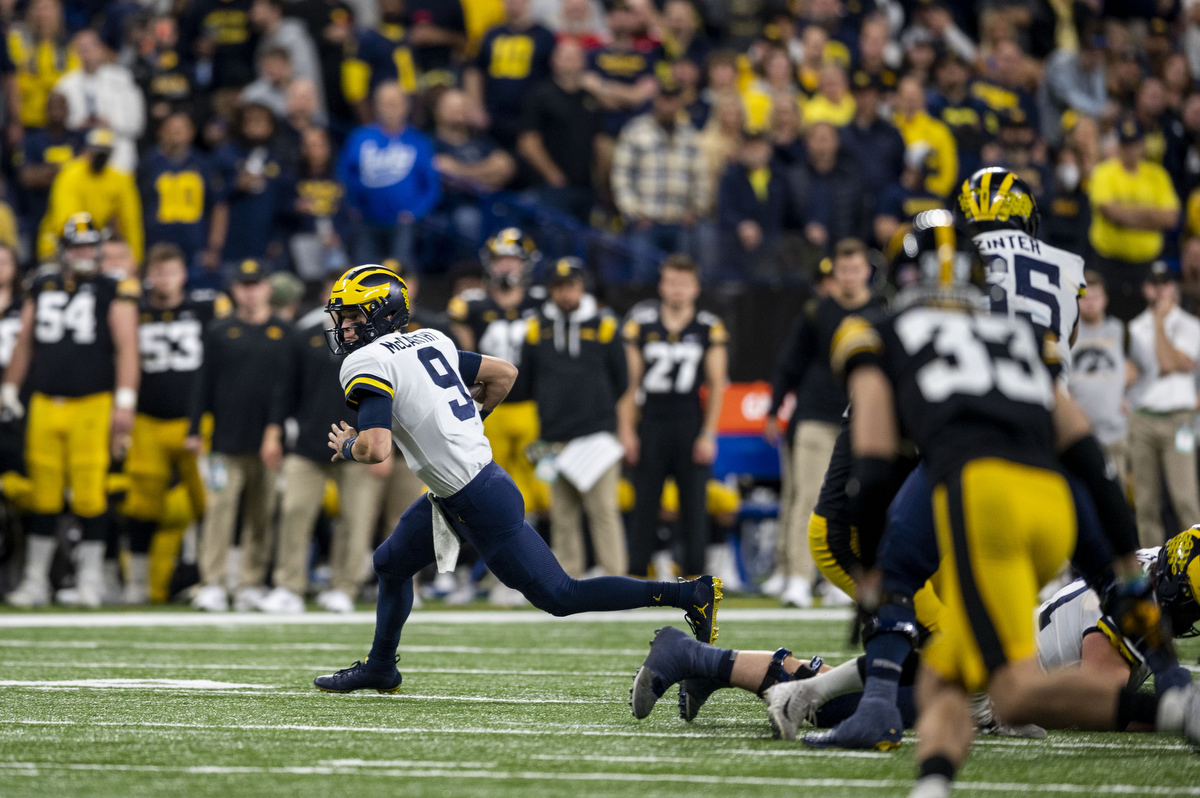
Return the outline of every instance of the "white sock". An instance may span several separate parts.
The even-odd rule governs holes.
[[[945,798],[950,795],[950,781],[943,775],[927,775],[919,780],[909,794],[909,798]]]
[[[24,572],[24,580],[36,583],[48,583],[50,568],[57,545],[56,538],[51,536],[29,535],[26,540],[26,560]]]
[[[809,686],[818,690],[824,697],[826,701],[839,696],[860,691],[864,689],[864,682],[858,670],[857,659],[852,659],[835,667],[829,671],[818,675],[809,680]]]
[[[77,545],[75,550],[77,565],[77,582],[89,582],[96,585],[103,585],[103,569],[105,545],[104,541],[82,541]]]
[[[1173,688],[1166,691],[1161,697],[1157,708],[1155,728],[1157,732],[1172,733],[1182,733],[1184,729],[1184,719],[1187,697],[1187,691],[1183,688]]]
[[[129,556],[128,585],[143,594],[148,591],[149,555],[147,554],[130,552]]]

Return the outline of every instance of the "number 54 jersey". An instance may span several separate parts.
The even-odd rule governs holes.
[[[189,415],[193,389],[204,356],[203,332],[211,320],[228,316],[232,310],[231,301],[224,295],[211,290],[196,290],[188,293],[180,305],[170,308],[156,308],[144,298],[139,306],[139,348],[142,372],[138,412],[160,419],[178,419]]]
[[[922,306],[915,306],[891,315],[875,317],[873,322],[859,316],[846,319],[834,336],[830,361],[836,373],[849,374],[855,367],[877,365],[894,387],[895,403],[903,434],[912,440],[922,452],[935,483],[969,460],[984,457],[998,457],[1042,468],[1054,468],[1053,381],[1057,373],[1056,353],[1025,319]]]
[[[492,459],[491,447],[484,433],[481,417],[460,376],[459,351],[446,335],[430,327],[411,333],[392,333],[350,353],[342,364],[340,379],[348,406],[355,410],[364,396],[374,394],[390,397],[392,405],[392,436],[413,473],[426,484],[435,496],[447,498],[465,487]]]
[[[140,294],[140,284],[134,279],[120,280],[99,273],[86,279],[69,278],[55,267],[47,266],[34,273],[27,283],[26,294],[34,309],[33,352],[28,386],[31,391],[57,397],[80,397],[113,390],[115,382],[114,347],[108,320],[110,306],[116,301],[136,301]]]

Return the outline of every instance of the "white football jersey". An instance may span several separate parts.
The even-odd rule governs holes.
[[[1083,639],[1086,634],[1096,629],[1102,615],[1099,595],[1082,579],[1078,579],[1065,586],[1035,610],[1034,617],[1038,658],[1043,668],[1047,670],[1078,665],[1082,658]],[[1144,570],[1148,573],[1158,559],[1160,547],[1138,549],[1137,556]]]
[[[480,415],[461,378],[457,346],[445,335],[430,327],[410,333],[390,333],[351,353],[343,362],[340,378],[349,406],[356,407],[364,388],[392,396],[392,436],[411,469],[437,497],[449,497],[463,488],[493,459],[490,445],[484,434]]]
[[[1078,301],[1085,287],[1083,258],[1040,241],[1019,230],[1001,230],[982,233],[973,238],[988,268],[987,276],[992,312],[1027,316],[1035,324],[1058,336],[1058,349],[1064,376],[1069,374],[1071,363],[1070,338],[1079,318]]]

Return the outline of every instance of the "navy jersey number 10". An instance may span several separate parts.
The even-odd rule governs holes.
[[[417,351],[418,356],[435,385],[442,388],[457,388],[463,398],[463,403],[452,401],[448,404],[456,417],[464,421],[472,418],[475,414],[475,407],[473,401],[463,385],[456,371],[452,368],[443,354],[434,347],[425,347]],[[435,367],[434,363],[440,364],[441,371]]]

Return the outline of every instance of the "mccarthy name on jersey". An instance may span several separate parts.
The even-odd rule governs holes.
[[[480,414],[461,377],[458,348],[445,334],[433,329],[427,328],[411,333],[392,333],[354,351],[343,361],[340,377],[347,404],[355,410],[366,393],[388,396],[392,404],[392,437],[413,473],[424,482],[435,496],[448,497],[465,487],[492,459],[490,444],[484,434]]]

